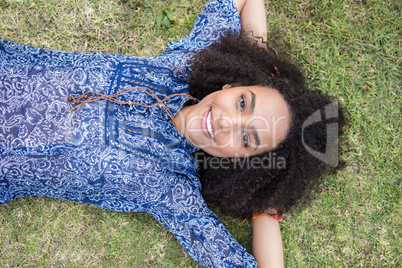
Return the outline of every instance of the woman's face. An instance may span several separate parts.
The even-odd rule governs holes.
[[[236,87],[229,86],[208,95],[195,105],[183,107],[173,120],[177,128],[184,136],[187,140],[207,153],[219,157],[240,157],[256,155],[274,149],[281,141],[285,139],[290,123],[290,113],[287,104],[279,92],[271,88],[258,86]]]

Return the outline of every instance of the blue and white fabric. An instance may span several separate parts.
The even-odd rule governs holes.
[[[64,112],[71,108],[71,103],[62,100],[72,95],[79,95],[88,91],[97,91],[108,95],[131,86],[150,88],[160,99],[175,93],[188,93],[188,86],[185,82],[189,71],[187,61],[192,54],[218,40],[227,31],[240,32],[240,19],[234,4],[228,0],[213,0],[205,5],[190,34],[177,42],[169,44],[165,52],[156,57],[137,57],[100,53],[75,53],[42,49],[0,40],[0,205],[25,196],[46,196],[90,204],[117,211],[132,212],[147,212],[173,233],[188,252],[197,262],[206,267],[256,267],[255,260],[228,232],[206,205],[200,193],[201,186],[197,174],[197,165],[192,155],[198,149],[186,140],[172,124],[167,113],[157,106],[150,108],[117,104],[106,101],[99,101],[82,105],[73,113]],[[119,97],[123,101],[131,100],[145,104],[153,104],[156,100],[139,90],[135,90]],[[175,96],[164,103],[173,114],[177,113],[189,99],[184,96]]]

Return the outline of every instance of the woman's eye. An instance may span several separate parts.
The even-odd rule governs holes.
[[[243,142],[245,145],[245,147],[249,147],[249,137],[247,132],[245,131],[243,131],[243,135],[242,136]]]
[[[246,106],[246,101],[244,95],[242,95],[240,100],[239,103],[239,105],[242,112],[243,110]]]

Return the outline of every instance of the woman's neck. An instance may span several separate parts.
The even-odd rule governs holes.
[[[186,130],[186,123],[185,125],[187,115],[189,110],[190,110],[191,105],[184,105],[179,111],[171,120],[174,125],[179,132],[186,138],[186,134],[185,136]]]

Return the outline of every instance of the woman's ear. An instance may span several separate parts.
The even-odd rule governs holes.
[[[225,89],[230,89],[232,86],[232,84],[227,84],[223,85],[222,89],[224,90]]]
[[[239,83],[232,83],[230,84],[226,84],[222,86],[222,89],[228,89],[239,86]]]

